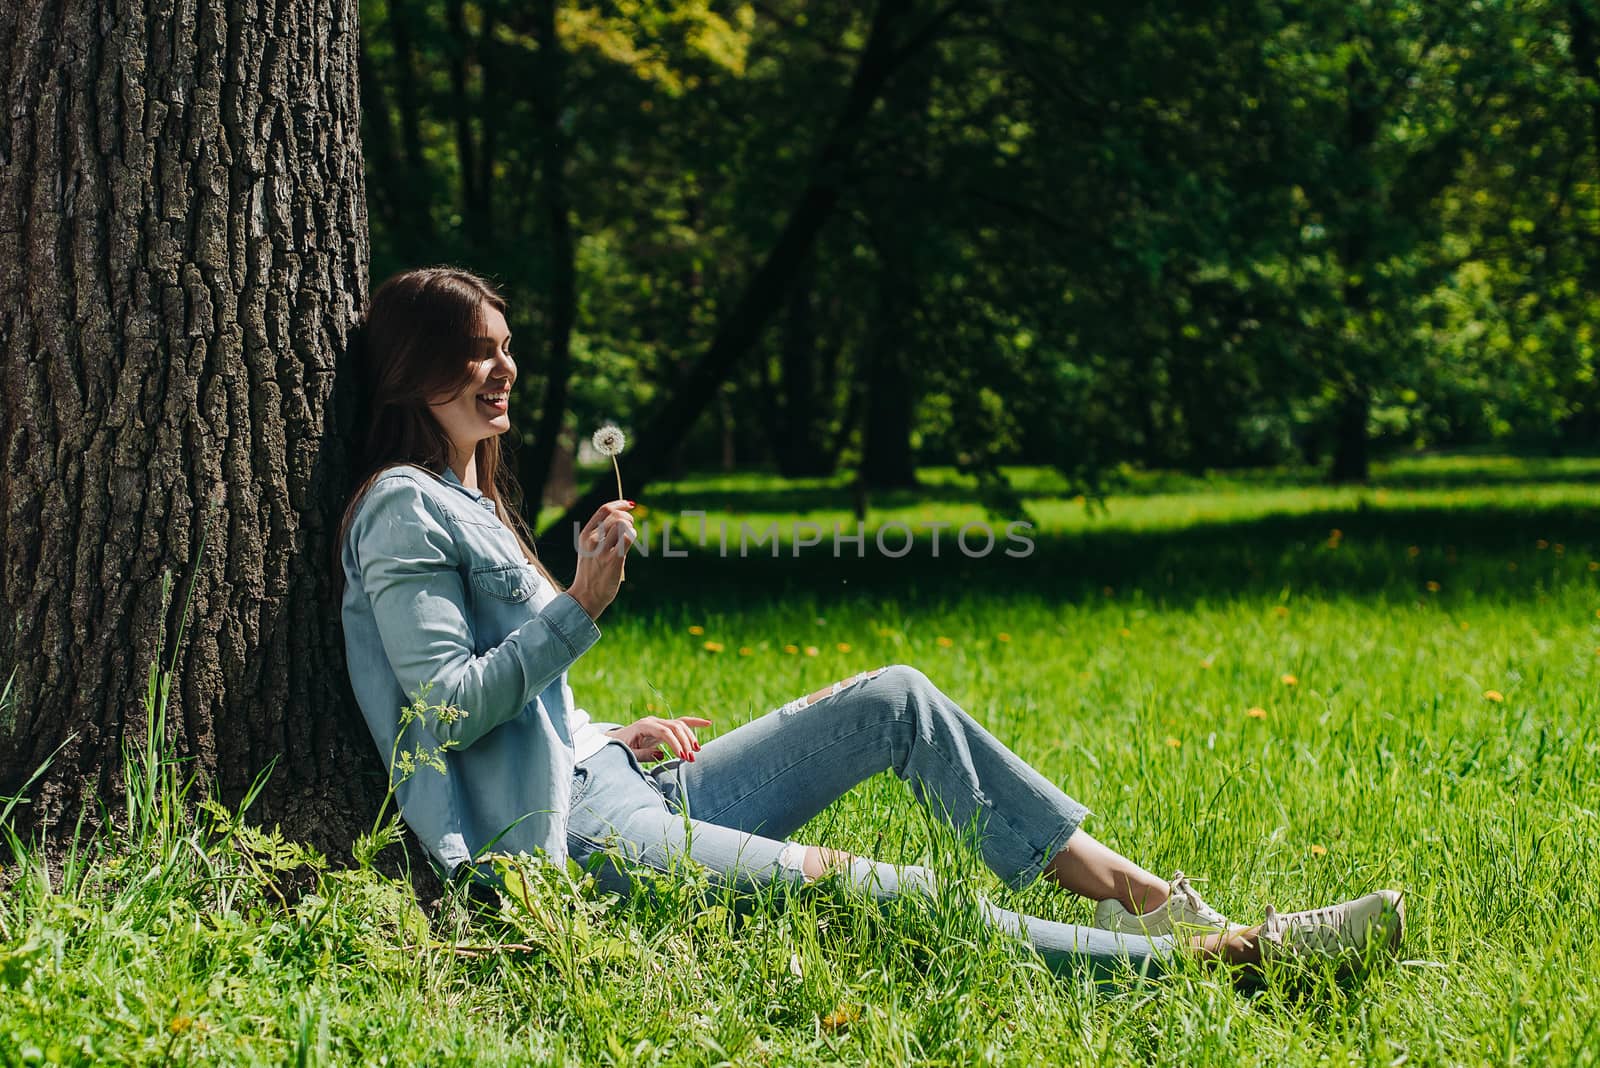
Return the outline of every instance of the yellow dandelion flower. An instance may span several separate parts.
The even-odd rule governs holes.
[[[850,643],[844,642],[837,642],[836,647],[837,651],[841,653],[847,653],[851,651],[851,647]]]
[[[738,656],[749,656],[753,654],[753,650],[749,647],[745,646],[741,646],[738,651]]]
[[[859,1021],[861,1013],[860,1007],[854,1005],[842,1003],[821,1019],[820,1024],[823,1029],[831,1032],[847,1028]]]
[[[1280,680],[1283,685],[1292,687],[1298,685],[1299,680],[1293,673],[1286,673],[1280,676]]]
[[[1258,706],[1249,708],[1246,712],[1246,715],[1251,718],[1258,719],[1263,719],[1267,717],[1267,713],[1265,709]]]
[[[818,647],[809,645],[804,648],[805,655],[809,657],[814,657],[819,655],[820,651]]]
[[[1213,660],[1210,658],[1205,658],[1200,661],[1199,665],[1202,670],[1210,670],[1213,666]]]
[[[1587,566],[1587,569],[1591,572],[1595,572],[1600,571],[1600,561],[1590,561]]]
[[[1334,528],[1330,530],[1329,535],[1330,539],[1335,540],[1341,540],[1343,536],[1342,530],[1338,528]]]
[[[1319,844],[1314,844],[1310,847],[1310,851],[1313,856],[1318,857],[1324,856],[1328,853],[1327,848]]]
[[[1505,701],[1502,693],[1496,690],[1484,690],[1483,697],[1486,699],[1497,703]]]
[[[1287,606],[1279,605],[1274,610],[1276,615],[1280,618],[1286,618],[1290,615],[1290,610]]]
[[[1460,628],[1462,631],[1466,631],[1470,629],[1470,623],[1467,621],[1460,621]]]
[[[725,646],[719,642],[709,640],[703,643],[703,648],[707,651],[713,653],[719,653],[724,651]]]
[[[996,636],[997,640],[1003,643],[1008,643],[1012,640],[1010,634],[1006,632],[999,632]]]
[[[190,1029],[193,1024],[193,1019],[186,1015],[175,1015],[169,1023],[169,1032],[174,1035],[178,1035]]]
[[[1133,632],[1128,627],[1121,627],[1119,631],[1120,636],[1126,638],[1131,637]]]
[[[797,646],[793,644],[787,644],[783,646],[783,652],[787,654],[796,654],[800,651]]]
[[[697,636],[705,634],[705,628],[700,625],[691,625],[687,628],[689,634]]]
[[[1168,747],[1175,748],[1179,748],[1182,743],[1178,738],[1169,736],[1165,739],[1165,743]]]
[[[1419,546],[1411,545],[1406,549],[1408,557],[1413,558],[1413,559],[1419,556],[1421,551]]]
[[[1541,551],[1548,549],[1551,543],[1544,539],[1538,539],[1536,542],[1536,548]]]
[[[646,702],[645,707],[646,712],[654,712],[658,710],[656,705],[652,702]]]
[[[1425,588],[1430,592],[1436,593],[1440,591],[1441,585],[1437,580],[1430,580],[1425,583]]]
[[[954,645],[954,640],[946,636],[938,636],[936,639],[936,644],[941,647],[948,648]]]
[[[1558,556],[1564,555],[1565,547],[1563,543],[1554,543],[1552,546],[1552,551]]]

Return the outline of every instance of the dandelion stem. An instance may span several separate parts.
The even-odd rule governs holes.
[[[619,500],[624,500],[619,465],[614,452],[611,456],[617,483],[617,496]],[[619,571],[619,582],[626,580],[626,562],[624,560]]]

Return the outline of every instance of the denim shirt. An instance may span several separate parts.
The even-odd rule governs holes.
[[[468,714],[450,723],[431,716],[407,727],[398,752],[455,743],[442,753],[445,774],[421,764],[397,788],[396,799],[406,822],[448,874],[485,851],[544,853],[557,862],[564,860],[573,760],[568,714],[575,706],[566,671],[601,635],[588,613],[568,594],[557,592],[524,558],[514,535],[481,492],[463,486],[450,470],[437,477],[419,466],[397,466],[384,471],[365,492],[340,550],[346,583],[341,609],[348,668],[359,705],[386,766],[395,752],[402,708],[428,683],[427,703],[458,706]]]

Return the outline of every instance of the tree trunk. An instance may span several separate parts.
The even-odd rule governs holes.
[[[1365,483],[1369,476],[1368,425],[1370,410],[1370,394],[1364,389],[1356,387],[1351,389],[1341,401],[1336,417],[1333,462],[1330,476],[1332,483]]]
[[[905,309],[896,288],[898,274],[893,263],[880,264],[878,327],[873,333],[869,351],[863,354],[862,362],[865,375],[865,416],[863,424],[863,448],[859,476],[864,489],[914,488],[918,485],[911,443],[916,392],[907,364],[907,354],[900,338]]]
[[[0,466],[0,666],[14,673],[15,702],[0,720],[0,793],[11,793],[61,745],[31,807],[33,823],[67,821],[115,795],[121,742],[143,735],[141,698],[152,663],[177,658],[167,741],[231,800],[275,760],[268,789],[251,818],[279,822],[319,845],[345,847],[357,818],[368,819],[384,774],[350,699],[331,579],[332,539],[346,485],[345,445],[331,434],[336,363],[366,291],[368,252],[359,122],[356,4],[203,0],[160,13],[128,0],[68,0],[60,5],[6,4],[0,11],[7,56],[0,121],[0,439],[6,450]],[[195,587],[182,643],[175,646],[184,589]],[[162,572],[174,572],[178,603],[162,602]]]
[[[823,430],[824,407],[832,403],[832,394],[822,392],[820,340],[813,306],[815,270],[810,256],[792,284],[778,339],[780,375],[778,383],[768,384],[774,394],[775,421],[771,424],[771,441],[779,473],[786,478],[825,477],[834,473],[835,455],[830,452]]]
[[[559,439],[564,429],[570,390],[571,338],[576,312],[575,245],[566,179],[567,147],[560,122],[565,74],[565,58],[555,21],[556,0],[541,0],[534,8],[534,35],[539,44],[533,102],[539,136],[538,154],[541,190],[547,218],[550,265],[543,367],[545,388],[538,421],[530,443],[520,446],[518,476],[524,491],[528,518],[536,520]]]

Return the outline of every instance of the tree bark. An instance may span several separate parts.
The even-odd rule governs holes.
[[[6,451],[0,465],[0,665],[14,672],[14,704],[0,719],[0,793],[11,793],[61,745],[30,807],[34,823],[68,821],[114,796],[122,741],[143,736],[142,695],[152,663],[177,659],[167,742],[227,799],[237,799],[267,765],[276,762],[254,820],[279,821],[316,844],[346,846],[357,817],[367,818],[384,775],[350,700],[329,563],[346,477],[345,445],[332,434],[335,372],[367,286],[368,238],[359,132],[357,4],[204,0],[175,8],[114,0],[27,1],[0,7],[0,40],[8,61],[0,110],[0,439]],[[182,644],[175,645],[184,604],[162,602],[162,572],[171,569],[178,593],[194,582]]]

